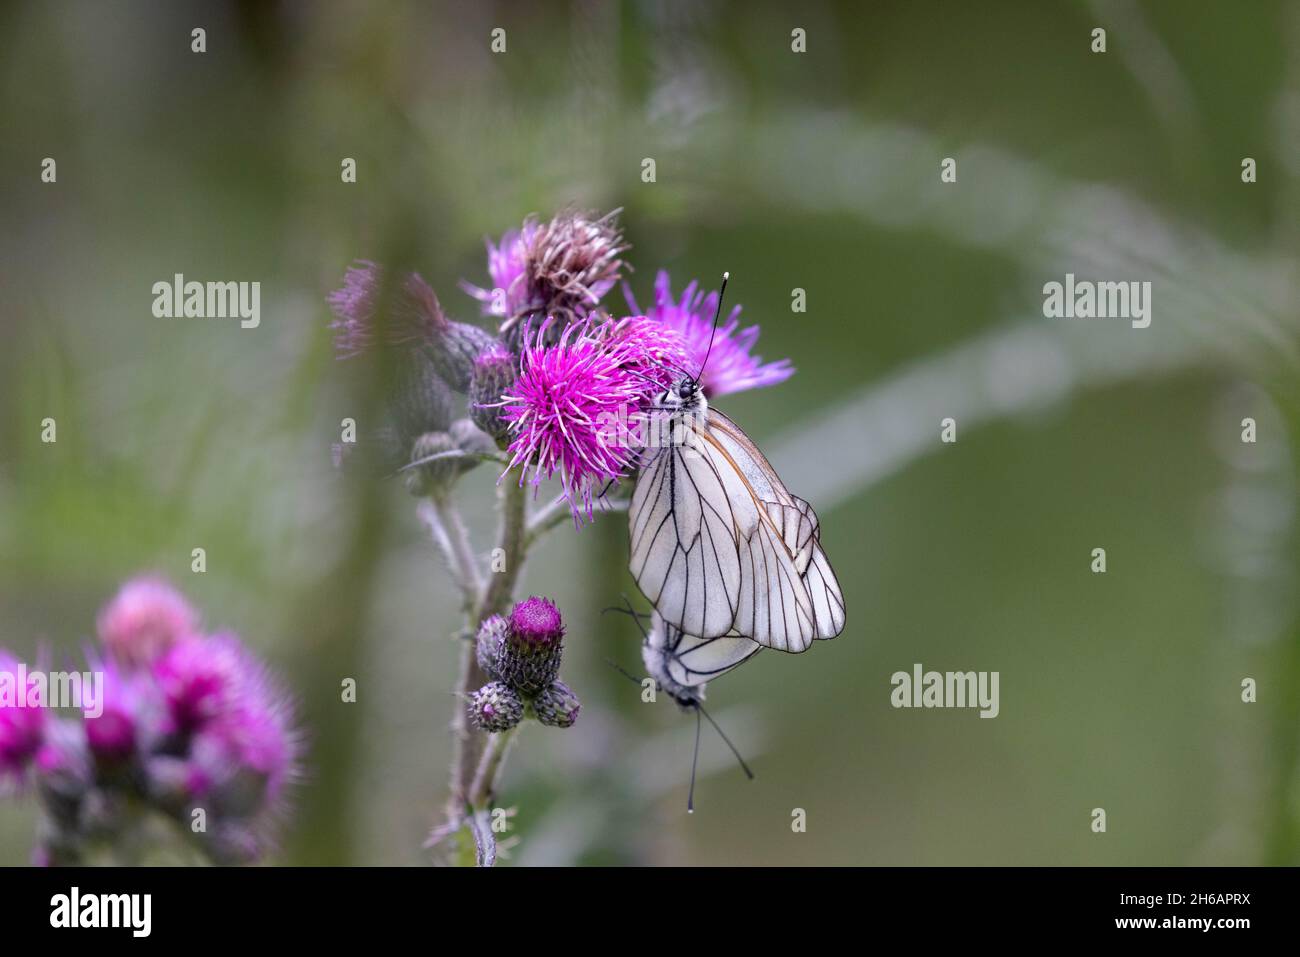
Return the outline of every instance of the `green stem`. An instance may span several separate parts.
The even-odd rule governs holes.
[[[502,735],[488,737],[471,726],[466,715],[465,701],[474,690],[486,683],[487,677],[478,666],[473,641],[469,640],[463,647],[456,690],[457,698],[452,724],[454,735],[454,752],[451,766],[447,815],[449,823],[462,819],[464,808],[484,799],[481,795],[492,793],[501,770],[509,737],[499,746],[495,743]],[[500,487],[501,520],[498,534],[497,549],[492,561],[492,572],[475,605],[476,611],[467,622],[473,631],[488,616],[504,613],[510,604],[526,554],[526,490],[513,481],[505,481]]]
[[[487,810],[494,795],[497,781],[506,756],[514,740],[518,727],[490,735],[484,748],[468,797],[468,803],[474,811]]]

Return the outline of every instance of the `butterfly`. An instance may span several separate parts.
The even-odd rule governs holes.
[[[686,650],[668,657],[665,668],[684,668],[681,656],[724,661],[746,649],[737,639],[793,653],[806,651],[814,640],[833,638],[844,630],[845,608],[842,591],[821,544],[820,522],[810,504],[788,490],[764,455],[734,422],[710,406],[699,384],[708,353],[698,374],[685,375],[658,397],[647,418],[645,449],[629,507],[630,572],[658,615],[679,634]],[[724,643],[697,648],[690,643],[716,640]]]
[[[707,719],[730,749],[748,778],[752,780],[755,776],[735,746],[703,706],[706,682],[731,670],[761,651],[763,647],[745,636],[729,635],[706,639],[686,634],[663,620],[656,612],[649,615],[636,611],[628,602],[625,607],[604,609],[628,614],[642,633],[642,659],[648,674],[659,690],[667,694],[684,710],[693,710],[696,715],[696,733],[687,809],[693,814],[693,801],[700,740],[701,716]],[[642,680],[614,665],[624,675],[640,685]],[[648,630],[643,621],[648,618],[650,622]]]

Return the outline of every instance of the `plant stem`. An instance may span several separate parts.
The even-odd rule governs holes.
[[[478,666],[472,639],[463,647],[457,686],[456,710],[453,717],[454,751],[451,767],[447,815],[449,823],[461,819],[466,806],[485,799],[479,796],[493,792],[504,758],[504,742],[500,753],[495,753],[497,735],[484,742],[485,736],[471,727],[466,714],[465,703],[470,693],[486,682],[487,677]],[[477,601],[468,602],[467,610],[474,609],[467,624],[473,629],[489,616],[503,613],[512,601],[514,589],[526,555],[526,490],[516,482],[506,481],[499,486],[501,513],[497,547],[501,552],[493,559],[493,572],[485,585],[480,586]]]
[[[428,527],[431,535],[441,552],[462,595],[462,608],[468,619],[481,593],[482,587],[478,564],[469,541],[468,533],[458,511],[446,496],[431,496],[419,505],[418,514]]]
[[[484,592],[477,616],[480,622],[491,615],[503,613],[512,600],[514,588],[526,556],[526,489],[514,481],[505,481],[499,487],[501,491],[501,522],[498,540],[499,556],[494,554],[493,573]],[[501,564],[501,572],[494,571],[498,560]]]
[[[493,798],[497,779],[507,753],[514,740],[518,727],[490,735],[485,746],[470,790],[468,802],[473,810],[477,811],[486,809]]]

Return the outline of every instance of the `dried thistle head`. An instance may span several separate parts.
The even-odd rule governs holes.
[[[555,317],[553,328],[557,337],[570,322],[593,313],[603,296],[615,285],[625,264],[621,256],[628,249],[617,221],[619,209],[599,217],[587,211],[567,210],[544,223],[531,216],[518,231],[508,232],[497,247],[489,243],[489,271],[495,287],[492,291],[465,284],[466,290],[485,304],[485,312],[501,317],[500,335],[511,350],[518,352],[520,330],[530,317]]]

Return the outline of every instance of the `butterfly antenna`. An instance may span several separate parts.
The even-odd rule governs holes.
[[[736,747],[726,735],[717,723],[702,706],[697,704],[698,711],[707,719],[730,749],[738,761],[744,772],[749,780],[753,780],[756,777],[741,755]]]
[[[641,621],[642,615],[634,610],[631,606],[629,601],[627,608],[623,608],[611,606],[602,610],[601,615],[611,611],[629,615],[636,624],[644,639],[648,637],[647,633],[644,626]],[[626,596],[624,596],[625,603],[627,601]]]
[[[624,669],[611,659],[606,658],[606,663],[610,665],[616,671],[639,686],[641,684],[641,680]]]
[[[724,272],[722,281],[718,296],[717,307],[712,325],[709,344],[706,350],[706,354],[699,371],[694,380],[697,384],[700,381],[707,364],[711,351],[722,309],[723,300],[730,272]]]
[[[636,370],[623,366],[622,370],[653,384],[662,392],[661,384],[655,379]]]
[[[700,709],[697,708],[697,725],[691,775],[688,796],[688,814],[693,814],[693,797],[696,779],[701,731]]]

